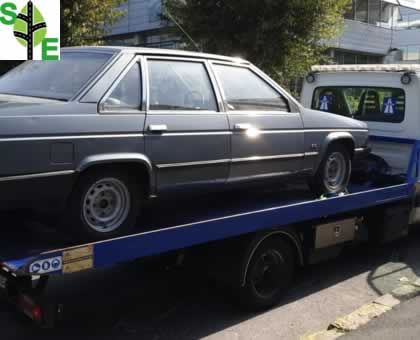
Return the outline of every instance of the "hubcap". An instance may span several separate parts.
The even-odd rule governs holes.
[[[346,179],[347,166],[345,158],[343,154],[338,152],[333,152],[329,157],[326,163],[324,177],[324,182],[326,186],[330,191],[335,192],[343,188],[344,183]]]
[[[282,278],[283,266],[284,261],[282,256],[277,250],[273,249],[269,249],[261,255],[255,264],[251,279],[255,290],[259,295],[265,298],[269,298],[276,294],[280,287],[280,282]]]
[[[128,215],[130,207],[130,197],[128,189],[123,182],[115,178],[105,178],[107,179],[102,179],[93,184],[87,191],[84,198],[82,215],[86,223],[94,230],[98,232],[104,233],[113,231],[119,228],[124,222]]]

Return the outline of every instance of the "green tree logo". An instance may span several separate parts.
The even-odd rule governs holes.
[[[23,46],[27,48],[27,60],[33,60],[33,52],[34,48],[40,44],[46,36],[47,32],[47,25],[42,15],[36,6],[29,0],[27,4],[21,11],[18,15],[14,27],[14,35],[19,43]]]

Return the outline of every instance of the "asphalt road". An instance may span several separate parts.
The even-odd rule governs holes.
[[[420,335],[420,325],[419,321],[420,317],[420,296],[410,301],[401,304],[393,310],[374,320],[365,326],[343,338],[343,340],[359,340],[368,339],[372,340],[376,339],[385,340],[397,340],[402,339],[406,340],[415,339],[419,339]]]
[[[193,270],[178,268],[166,270],[150,270],[152,266],[133,263],[116,266],[109,269],[77,274],[64,278],[59,278],[51,281],[49,296],[59,296],[65,304],[63,321],[53,330],[40,330],[14,313],[8,305],[0,304],[0,321],[1,339],[33,339],[52,338],[56,340],[65,339],[137,339],[157,340],[164,339],[196,339],[200,338],[215,339],[297,339],[303,334],[324,329],[338,317],[344,315],[405,283],[405,279],[414,280],[420,272],[420,234],[416,233],[405,240],[391,245],[379,247],[362,246],[345,251],[338,259],[322,264],[309,267],[299,272],[294,287],[278,307],[261,314],[245,313],[237,308],[230,293],[213,285],[205,276]]]

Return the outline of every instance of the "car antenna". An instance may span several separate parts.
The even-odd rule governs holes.
[[[194,46],[198,52],[203,52],[202,48],[195,41],[182,26],[171,14],[165,5],[163,12],[163,14],[169,18],[190,41]]]

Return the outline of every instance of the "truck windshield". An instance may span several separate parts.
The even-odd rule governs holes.
[[[26,62],[12,70],[0,78],[0,94],[34,97],[62,100],[68,100],[75,96],[89,80],[92,76],[100,70],[111,57],[111,54],[103,53],[75,52],[65,52],[61,54],[61,61],[30,61]]]

